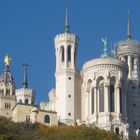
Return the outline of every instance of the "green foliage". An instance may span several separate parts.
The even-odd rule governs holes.
[[[3,118],[5,117],[0,117],[0,140],[120,140],[114,133],[103,130],[97,129],[99,128],[94,128],[83,126],[59,126],[48,127],[44,125],[36,123],[37,124],[23,123],[15,123],[10,120],[12,119]]]

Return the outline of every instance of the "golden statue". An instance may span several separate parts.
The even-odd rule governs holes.
[[[4,62],[6,66],[9,66],[11,58],[7,55],[6,55],[4,59]]]

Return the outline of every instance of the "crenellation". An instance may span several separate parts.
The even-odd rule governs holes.
[[[70,33],[64,33],[56,35],[55,40],[54,38],[55,42],[67,41],[74,42],[79,42],[79,38],[74,34]]]

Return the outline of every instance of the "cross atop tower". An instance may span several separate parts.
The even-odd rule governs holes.
[[[26,61],[24,65],[23,63],[24,69],[24,75],[23,88],[28,88],[28,84],[27,71],[27,67],[29,67],[29,66]]]

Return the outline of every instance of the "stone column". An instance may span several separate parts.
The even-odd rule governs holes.
[[[13,93],[13,87],[11,87],[10,90],[10,95],[14,94]]]
[[[107,83],[105,83],[104,90],[104,112],[109,112],[109,84]]]
[[[131,78],[132,77],[131,73],[132,65],[131,61],[132,63],[132,59],[131,56],[128,56],[128,63],[129,69],[128,78]]]
[[[94,113],[97,114],[97,109],[98,105],[97,98],[97,87],[94,87]]]
[[[4,95],[6,95],[6,86],[4,85],[3,91],[4,89]]]
[[[71,67],[74,68],[74,49],[75,48],[71,47]]]
[[[116,104],[115,111],[116,113],[120,113],[120,85],[118,84],[115,85],[115,91],[116,89],[115,93],[116,97],[115,95],[115,103],[116,101],[115,106]]]
[[[91,116],[91,98],[92,90],[91,88],[88,94],[88,116]]]
[[[85,119],[87,120],[89,110],[88,109],[88,105],[89,107],[88,101],[89,89],[86,89],[85,98]]]
[[[67,47],[64,47],[64,58],[65,62],[64,60],[65,64],[65,68],[66,67],[68,66],[67,55]]]

